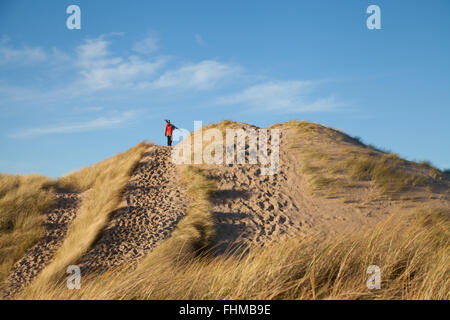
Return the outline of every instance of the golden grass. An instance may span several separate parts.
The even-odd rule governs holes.
[[[127,176],[129,177],[143,154],[150,144],[145,142],[142,142],[125,152],[116,155],[108,159],[102,161],[94,165],[88,166],[64,176],[57,181],[59,186],[77,190],[82,192],[99,185],[106,184],[109,180],[117,178],[119,176]]]
[[[180,221],[170,237],[161,244],[144,259],[133,273],[134,274],[145,272],[149,269],[154,270],[159,270],[161,264],[164,262],[171,265],[171,267],[176,268],[178,264],[198,258],[208,250],[215,232],[214,221],[210,208],[210,197],[216,189],[215,183],[207,179],[207,172],[199,167],[193,166],[186,166],[183,171],[183,179],[187,186],[187,194],[190,199],[190,202],[186,210],[186,216]],[[23,299],[46,299],[51,292],[55,293],[55,286],[61,278],[53,278],[57,281],[38,281],[34,283],[32,288],[28,288],[17,297]],[[118,276],[117,270],[105,274],[93,280],[99,284],[110,277]],[[97,293],[102,296],[97,287],[90,295]],[[58,285],[64,287],[63,279]],[[57,264],[64,267],[68,263],[64,264]],[[124,270],[126,273],[131,272],[128,270]],[[49,289],[53,287],[53,291]]]
[[[450,299],[450,251],[449,246],[450,224],[448,211],[430,209],[407,216],[397,217],[393,215],[385,221],[366,229],[345,233],[333,238],[321,236],[294,238],[262,248],[255,248],[247,255],[187,258],[174,265],[172,258],[164,255],[151,256],[135,271],[111,272],[95,279],[83,279],[81,290],[67,290],[63,284],[48,291],[42,291],[30,298],[53,299],[445,299]],[[381,270],[381,290],[369,290],[366,286],[368,265],[378,265]]]
[[[134,169],[149,146],[146,142],[142,142],[129,150],[92,166],[87,167],[61,178],[60,185],[81,191],[88,190],[77,213],[77,216],[69,228],[67,235],[52,261],[25,290],[31,292],[45,290],[54,281],[64,276],[68,265],[73,264],[85,254],[107,223],[111,212],[116,209],[120,201],[122,193]]]
[[[127,175],[134,166],[132,159],[138,159],[139,150],[130,151],[124,159],[102,163],[96,168],[88,168],[62,179],[60,183],[82,191],[90,189],[80,211],[55,259],[33,283],[17,297],[23,299],[450,299],[450,245],[450,219],[448,210],[429,209],[407,216],[392,215],[381,223],[335,237],[320,235],[309,237],[300,236],[261,248],[254,248],[247,254],[214,256],[207,251],[214,233],[214,222],[209,201],[215,189],[214,183],[208,179],[206,171],[194,166],[187,167],[183,174],[191,200],[186,215],[169,238],[144,258],[135,270],[113,270],[100,276],[83,278],[80,290],[67,290],[64,279],[66,266],[77,261],[88,249],[106,222],[109,214],[116,206]],[[424,172],[422,176],[426,177],[430,168],[421,165],[421,171],[411,170],[411,164],[395,156],[364,147],[360,142],[335,130],[302,121],[297,130],[311,141],[324,139],[345,144],[341,153],[335,154],[332,148],[325,150],[307,149],[302,155],[311,161],[303,170],[316,179],[316,184],[322,188],[339,183],[341,178],[358,181],[373,181],[382,190],[383,186],[389,185],[388,191],[404,188],[396,182]],[[374,264],[381,268],[382,290],[370,290],[366,288],[367,267]],[[398,175],[389,169],[399,167],[403,170]],[[219,127],[230,125],[226,120]],[[408,184],[414,184],[414,180],[408,180]],[[288,125],[296,128],[294,122]]]
[[[178,225],[172,236],[146,257],[135,270],[114,270],[97,277],[82,279],[82,288],[78,290],[68,290],[63,281],[42,290],[26,291],[18,298],[31,299],[450,299],[449,260],[450,219],[448,210],[428,209],[406,216],[391,215],[387,220],[361,230],[344,233],[337,237],[318,235],[307,238],[301,236],[260,248],[255,248],[246,255],[219,256],[191,254],[207,246],[214,232],[214,224],[209,208],[209,198],[215,188],[213,183],[208,180],[206,171],[190,166],[183,172],[191,199],[187,215]],[[368,265],[377,265],[381,268],[382,290],[369,290],[366,286]]]
[[[412,187],[424,185],[427,179],[426,175],[422,174],[419,172],[409,172],[403,167],[407,165],[407,161],[400,159],[398,156],[390,154],[386,154],[382,156],[378,156],[362,155],[346,161],[344,165],[351,178],[355,180],[368,180],[373,181],[378,188],[384,193],[397,192],[401,191],[410,186]]]
[[[338,130],[320,125],[304,121],[290,121],[283,124],[283,127],[293,129],[294,137],[289,143],[291,150],[297,149],[302,156],[302,173],[309,175],[309,181],[313,191],[325,190],[329,192],[343,191],[342,187],[354,187],[360,182],[371,181],[382,195],[391,195],[415,187],[425,186],[438,181],[442,178],[442,173],[427,162],[416,163],[402,159],[395,154],[381,151],[365,145],[357,138],[353,138]]]
[[[11,271],[15,262],[22,258],[26,250],[35,244],[41,237],[43,232],[42,223],[45,218],[45,212],[50,209],[55,200],[54,192],[51,180],[43,176],[37,175],[16,175],[0,174],[0,289],[5,279]]]

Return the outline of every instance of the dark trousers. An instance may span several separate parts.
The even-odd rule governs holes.
[[[173,136],[169,135],[167,137],[167,145],[170,146],[172,145],[172,137]]]

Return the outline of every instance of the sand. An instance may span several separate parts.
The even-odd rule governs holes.
[[[185,213],[186,206],[185,195],[185,188],[180,178],[180,172],[172,162],[170,156],[170,147],[158,146],[151,146],[137,166],[133,173],[124,193],[122,202],[119,208],[112,213],[110,222],[100,236],[98,240],[84,258],[78,263],[83,273],[103,271],[118,267],[126,264],[127,267],[134,264],[148,252],[169,236]]]
[[[77,207],[79,207],[81,195],[77,193],[59,189],[56,192],[56,202],[52,210],[47,213],[44,225],[44,233],[39,242],[27,250],[23,258],[16,262],[10,275],[6,281],[7,285],[3,297],[8,298],[13,296],[32,281],[37,275],[50,261],[61,244],[65,237],[69,226],[76,216]]]

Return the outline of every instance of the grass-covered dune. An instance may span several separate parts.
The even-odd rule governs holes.
[[[151,145],[142,143],[119,155],[67,175],[55,181],[37,175],[27,176],[0,175],[0,280],[6,279],[14,264],[42,235],[42,224],[46,212],[54,205],[56,188],[71,189],[80,193],[82,200],[76,217],[52,260],[27,287],[14,298],[21,299],[444,299],[450,299],[450,210],[448,206],[449,184],[448,174],[437,169],[426,162],[407,161],[394,154],[368,145],[335,129],[302,121],[291,121],[271,126],[283,130],[284,148],[282,154],[290,154],[296,162],[288,179],[301,179],[305,181],[307,197],[318,199],[318,204],[336,200],[341,206],[358,206],[364,198],[367,208],[392,208],[388,215],[359,227],[333,233],[321,232],[296,235],[242,251],[236,250],[222,255],[215,252],[213,239],[218,229],[213,209],[213,200],[219,181],[212,179],[211,166],[201,165],[180,165],[179,170],[186,193],[187,210],[169,237],[142,258],[136,267],[115,269],[99,274],[83,276],[80,290],[68,290],[66,286],[66,267],[79,261],[100,237],[114,210],[118,207],[130,176]],[[381,268],[381,290],[369,290],[366,285],[367,267],[375,264]],[[207,127],[223,131],[228,127],[242,127],[238,122],[224,121]],[[389,207],[384,205],[393,202],[398,205]],[[445,204],[436,208],[435,203]],[[294,187],[298,181],[291,181]]]

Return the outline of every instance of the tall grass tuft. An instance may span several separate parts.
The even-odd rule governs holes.
[[[43,176],[37,175],[16,175],[0,174],[0,290],[5,279],[11,271],[15,262],[22,258],[26,250],[35,244],[41,237],[43,232],[42,223],[45,218],[45,213],[53,204],[55,200],[54,190],[52,186],[53,182],[49,179]]]

